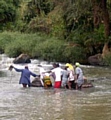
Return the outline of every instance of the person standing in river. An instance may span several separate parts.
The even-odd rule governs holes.
[[[19,82],[19,84],[22,84],[24,88],[26,88],[28,84],[28,87],[32,86],[31,85],[30,80],[30,76],[36,77],[39,76],[29,70],[27,65],[26,67],[25,65],[25,68],[23,69],[19,69],[11,65],[9,68],[9,70],[12,70],[14,68],[17,72],[21,72],[21,76]]]
[[[68,82],[68,88],[71,89],[75,89],[76,86],[74,74],[76,73],[74,73],[74,69],[73,65],[72,65],[68,63],[65,65],[67,68],[68,73],[69,71]]]
[[[62,72],[62,81],[61,86],[62,88],[66,88],[66,87],[68,83],[69,73],[67,69],[67,66],[65,66]]]
[[[82,68],[81,70],[80,65],[77,61],[75,64],[76,69],[75,67],[76,79],[76,90],[78,90],[79,89],[80,91],[84,82],[83,73]]]
[[[50,75],[53,76],[54,80],[54,88],[60,88],[61,86],[62,77],[62,73],[63,69],[61,68],[60,68],[59,64],[55,63],[53,65],[53,69],[51,71]]]

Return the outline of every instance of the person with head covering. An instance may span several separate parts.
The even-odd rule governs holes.
[[[9,69],[10,70],[12,70],[13,67],[17,72],[21,72],[21,76],[19,82],[19,84],[22,84],[25,89],[27,86],[27,84],[29,88],[31,86],[30,77],[31,76],[35,77],[39,76],[29,70],[28,66],[26,65],[24,69],[19,69],[11,65]]]
[[[69,64],[70,63],[66,63],[65,67],[66,65],[70,70],[74,70],[74,69],[73,65]]]
[[[75,63],[75,67],[76,81],[76,89],[80,89],[81,91],[82,85],[84,83],[83,72],[81,68],[80,67],[80,63],[78,62]]]
[[[46,88],[52,87],[52,83],[50,77],[50,73],[49,75],[48,71],[45,70],[42,65],[38,65],[40,77],[40,79],[42,86],[44,86]]]
[[[74,70],[74,69],[73,65],[72,65],[68,63],[65,65],[67,68],[68,73],[69,71],[68,82],[68,88],[71,89],[75,89],[76,84],[75,86],[75,80],[74,73],[75,75]]]

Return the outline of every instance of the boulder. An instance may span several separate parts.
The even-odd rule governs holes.
[[[91,56],[88,58],[88,62],[92,65],[102,65],[102,55],[101,54],[98,54]]]
[[[13,63],[17,64],[22,63],[31,63],[30,57],[26,54],[22,54],[20,55],[16,58],[13,60]]]
[[[35,78],[31,83],[31,87],[43,87],[43,86],[41,82],[39,77],[37,78]]]

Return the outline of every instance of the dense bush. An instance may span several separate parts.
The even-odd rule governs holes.
[[[88,62],[87,61],[87,60],[86,56],[85,51],[82,47],[78,46],[71,46],[73,47],[69,46],[66,46],[63,53],[64,55],[64,60],[65,62],[74,63],[77,61],[84,63]]]
[[[10,57],[15,57],[22,53],[25,53],[31,56],[31,58],[32,56],[33,58],[32,53],[34,46],[40,42],[41,42],[46,38],[42,39],[38,34],[23,34],[19,33],[15,32],[17,33],[11,33],[13,34],[9,33],[6,34],[10,34],[10,38],[12,38],[14,39],[11,39],[10,44],[9,42],[7,46],[6,44],[4,50],[6,54]]]
[[[5,49],[7,45],[8,46],[13,39],[14,39],[12,35],[10,33],[4,32],[1,34],[0,35],[0,51],[3,52],[4,52]]]
[[[39,57],[39,58],[48,60],[49,61],[63,61],[63,57],[64,43],[63,41],[55,39],[56,38],[51,38],[53,39],[49,39],[43,42],[40,42],[38,45],[37,43],[33,52],[34,55]]]
[[[59,39],[52,37],[54,38],[49,38],[48,36],[37,34],[22,34],[17,32],[13,33],[9,32],[2,32],[4,33],[0,33],[0,49],[2,49],[5,53],[6,54],[10,57],[16,57],[22,53],[26,53],[26,54],[30,55],[31,58],[43,59],[44,60],[50,61],[63,62],[67,62],[74,63],[76,61],[81,61],[85,59],[85,54],[84,49],[79,46],[80,47],[75,46],[71,47],[68,43],[63,40],[57,40]]]

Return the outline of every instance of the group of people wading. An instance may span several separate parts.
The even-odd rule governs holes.
[[[52,83],[51,79],[49,78],[52,77],[53,77],[54,82],[54,86],[53,87],[56,88],[63,88],[81,90],[82,86],[84,82],[84,78],[82,68],[81,70],[80,65],[77,61],[75,64],[75,67],[72,67],[74,66],[68,63],[62,68],[60,67],[58,63],[54,63],[53,66],[53,68],[49,71],[45,71],[43,67],[40,65],[38,65],[39,69],[39,75],[36,74],[32,72],[28,69],[28,65],[27,67],[26,65],[24,69],[19,69],[11,65],[9,68],[9,70],[15,69],[17,72],[21,72],[21,76],[19,81],[20,82],[18,83],[23,85],[23,87],[28,87],[26,86],[30,87],[31,86],[30,77],[31,76],[35,77],[39,77],[40,79],[41,84],[46,88],[52,87]]]
[[[51,75],[55,77],[54,80],[55,81],[54,84],[54,88],[59,88],[63,87],[61,88],[76,89],[80,89],[81,91],[82,85],[84,82],[83,72],[81,68],[80,69],[80,65],[77,61],[75,64],[75,70],[74,68],[71,64],[67,63],[64,67],[63,69],[58,65],[60,64],[55,64],[54,62],[53,67],[53,69],[51,71]]]

